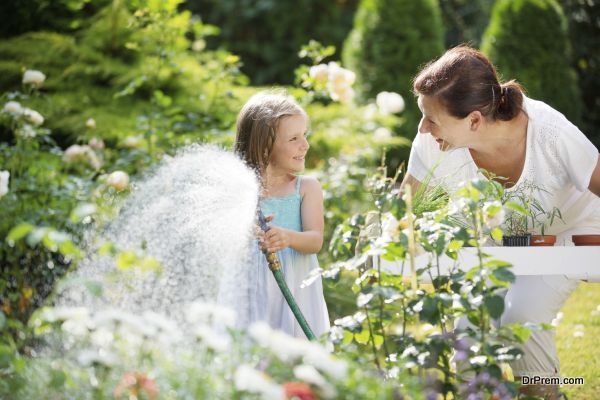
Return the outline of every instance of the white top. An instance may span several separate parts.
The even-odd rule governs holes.
[[[588,190],[590,179],[598,159],[598,150],[578,128],[566,119],[564,115],[542,102],[524,97],[524,108],[528,116],[526,157],[523,171],[515,186],[506,190],[509,192],[527,183],[544,190],[536,190],[533,194],[545,210],[552,210],[554,206],[560,210],[565,223],[555,220],[554,224],[546,229],[547,234],[558,234],[577,228],[589,228],[593,231],[600,230],[600,198]],[[422,183],[433,168],[431,184],[442,184],[449,193],[454,192],[461,184],[476,177],[482,177],[467,148],[458,148],[442,152],[432,135],[418,133],[413,142],[407,172]]]

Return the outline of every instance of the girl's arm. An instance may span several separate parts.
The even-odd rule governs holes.
[[[323,195],[320,183],[315,178],[309,177],[302,177],[301,188],[302,199],[301,210],[303,231],[299,232],[277,227],[273,227],[265,234],[263,246],[269,251],[277,251],[289,246],[300,253],[318,253],[322,247],[323,241],[324,222],[323,199]]]

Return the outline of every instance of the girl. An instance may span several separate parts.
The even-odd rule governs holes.
[[[286,282],[314,333],[318,336],[329,330],[329,321],[320,278],[303,289],[302,284],[312,270],[319,267],[316,255],[322,246],[324,225],[323,208],[323,195],[319,182],[313,178],[298,176],[304,169],[305,156],[309,148],[307,140],[308,118],[304,110],[290,97],[281,93],[262,92],[249,99],[238,115],[235,151],[246,163],[258,172],[262,185],[260,206],[264,214],[269,216],[272,221],[271,229],[264,235],[259,235],[262,248],[272,252],[276,251],[281,263]],[[268,322],[270,326],[297,337],[305,336],[284,299],[267,265],[266,259],[257,247],[252,258],[250,288],[250,321],[262,320]]]

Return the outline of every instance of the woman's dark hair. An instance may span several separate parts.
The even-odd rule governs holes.
[[[514,80],[500,84],[495,67],[481,52],[466,45],[462,45],[449,50],[438,59],[427,64],[414,79],[413,90],[416,95],[434,96],[445,106],[449,114],[457,118],[464,118],[473,111],[478,110],[488,119],[508,121],[516,117],[522,109],[524,88]]]

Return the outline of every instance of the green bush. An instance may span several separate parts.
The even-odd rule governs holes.
[[[300,63],[297,53],[301,46],[312,39],[341,48],[341,44],[352,26],[352,19],[358,0],[334,1],[304,0],[300,1],[286,1],[276,0],[258,1],[236,0],[186,0],[184,7],[200,15],[203,20],[220,28],[221,32],[220,36],[209,41],[209,46],[224,46],[230,51],[241,56],[244,64],[243,72],[251,77],[253,83],[259,85],[272,83],[289,84],[293,82],[293,72]]]
[[[600,148],[600,91],[600,54],[598,50],[598,39],[600,35],[600,7],[592,2],[585,2],[577,0],[561,0],[569,25],[569,32],[574,54],[573,64],[578,74],[579,80],[579,86],[582,93],[583,111],[581,128],[596,146]]]
[[[357,76],[356,88],[359,98],[364,101],[375,96],[382,91],[392,91],[401,94],[405,98],[406,108],[403,114],[404,120],[404,136],[413,137],[421,115],[412,93],[412,80],[421,65],[440,55],[444,51],[441,15],[437,0],[416,1],[408,0],[362,0],[355,18],[354,27],[344,45],[343,60],[345,66],[356,72]],[[408,158],[408,153],[404,151],[390,154],[389,166],[395,167]]]
[[[497,66],[506,79],[516,79],[523,84],[531,97],[546,102],[561,112],[575,124],[580,124],[581,104],[576,74],[571,65],[571,47],[568,39],[566,19],[559,4],[553,0],[501,0],[494,6],[491,19],[482,41],[482,49]]]
[[[446,29],[445,40],[446,47],[450,48],[463,43],[469,43],[474,46],[479,46],[482,34],[486,27],[488,22],[493,3],[493,0],[440,0],[440,4],[444,25]]]

